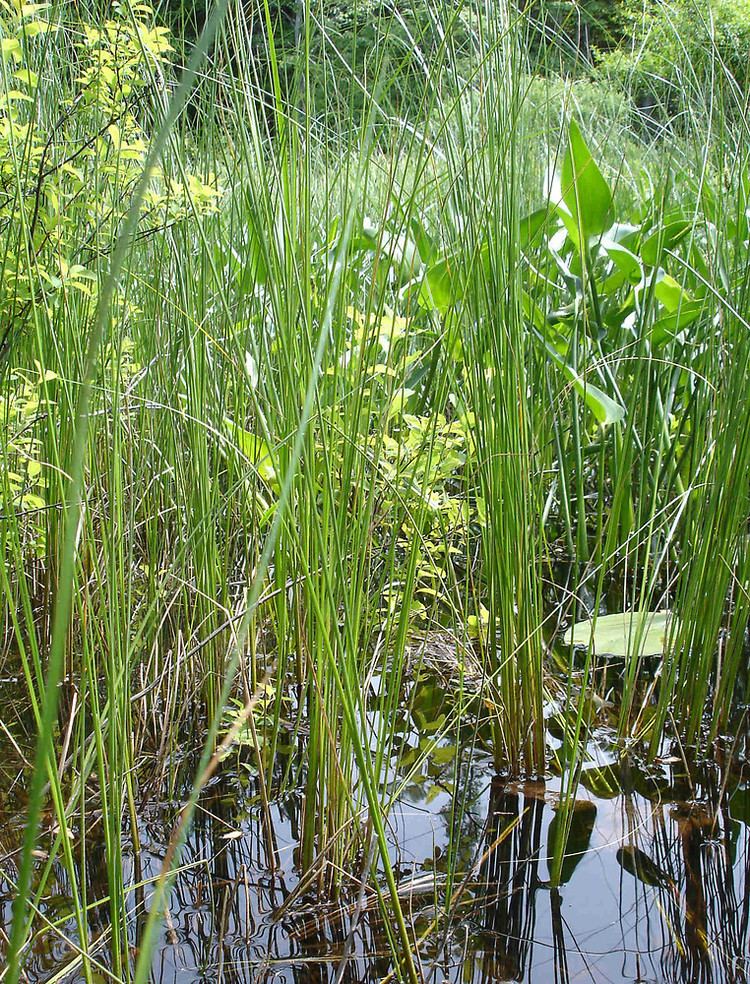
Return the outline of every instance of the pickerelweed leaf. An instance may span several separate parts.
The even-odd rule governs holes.
[[[640,256],[644,263],[651,266],[657,265],[664,251],[673,248],[680,240],[684,238],[692,227],[692,223],[684,218],[669,223],[665,226],[653,232],[643,243],[640,250]]]
[[[430,264],[426,269],[418,296],[418,302],[423,308],[444,313],[460,299],[460,283],[455,261],[449,258],[445,257]]]
[[[543,232],[548,229],[552,223],[552,228],[557,228],[557,221],[548,206],[543,206],[520,220],[520,249],[533,248],[538,247],[544,238]]]
[[[596,386],[591,383],[572,368],[565,361],[549,342],[544,341],[545,348],[549,356],[569,378],[573,387],[594,414],[599,423],[605,426],[615,423],[620,423],[626,417],[626,410],[624,406],[614,400]]]
[[[691,300],[690,295],[687,294],[679,283],[672,277],[660,270],[654,286],[654,294],[664,307],[671,313],[676,312],[681,305]]]
[[[609,257],[615,266],[631,283],[635,284],[639,282],[643,275],[641,264],[637,256],[626,247],[615,241],[603,243]]]
[[[677,334],[694,323],[701,315],[705,309],[706,305],[704,300],[688,301],[681,304],[677,310],[657,319],[651,327],[649,334],[652,344],[657,346],[662,345],[674,339]]]
[[[611,192],[607,183],[593,158],[576,122],[571,120],[569,126],[568,145],[562,164],[560,180],[563,201],[574,222],[581,232],[585,242],[591,237],[602,235],[613,223],[613,201]]]
[[[566,366],[574,387],[601,425],[606,426],[623,421],[626,415],[625,407],[608,396],[605,392],[576,374],[572,368]]]

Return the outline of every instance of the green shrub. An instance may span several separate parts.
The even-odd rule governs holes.
[[[64,22],[45,12],[45,5],[6,6],[0,42],[0,167],[5,194],[0,199],[0,233],[3,259],[0,268],[0,319],[8,328],[0,343],[0,354],[6,355],[11,342],[41,303],[49,312],[63,306],[71,290],[90,299],[92,311],[96,300],[99,267],[128,208],[130,192],[141,173],[147,151],[149,120],[161,111],[166,92],[171,48],[167,29],[153,24],[151,9],[141,4],[129,11],[114,5],[111,17],[99,24],[76,19]],[[210,208],[215,189],[188,173],[178,179],[155,172],[143,209],[142,234],[187,215],[191,202]],[[59,91],[63,79],[72,91],[63,98]]]
[[[529,28],[527,40],[529,52],[536,69],[546,74],[551,70],[569,72],[578,70],[582,62],[588,64],[594,51],[607,51],[621,44],[628,27],[623,12],[623,0],[589,0],[583,3],[572,0],[534,0],[525,3],[519,0],[518,6],[523,12]]]
[[[276,69],[283,102],[298,109],[306,98],[312,115],[319,119],[359,119],[372,89],[373,80],[378,79],[378,104],[387,114],[414,117],[425,98],[438,97],[430,69],[435,60],[444,60],[441,50],[449,50],[451,69],[440,77],[440,93],[462,84],[460,79],[479,37],[476,28],[480,0],[465,0],[454,6],[439,0],[322,0],[306,4],[257,0],[232,0],[223,39],[215,45],[214,64],[225,71],[228,84],[253,84],[259,101],[270,106]],[[175,45],[191,46],[205,22],[206,8],[204,0],[189,5],[182,0],[170,0],[163,10],[177,38]],[[309,62],[304,54],[309,43]],[[272,29],[268,32],[267,16]]]
[[[714,0],[708,5],[693,0],[663,0],[645,5],[638,0],[628,0],[623,9],[624,35],[633,38],[630,46],[599,53],[598,66],[601,75],[627,88],[639,106],[662,122],[678,113],[703,107],[708,98],[714,101],[723,93],[729,93],[735,105],[745,100],[748,86],[750,61],[750,0]]]
[[[5,389],[0,397],[0,459],[5,471],[5,497],[22,523],[24,543],[31,556],[44,556],[47,500],[56,501],[55,470],[44,449],[45,422],[55,404],[52,393],[59,375],[20,353],[25,347],[24,337],[33,333],[49,351],[59,342],[58,326],[78,317],[81,335],[92,325],[99,300],[100,284],[145,163],[153,115],[159,114],[167,83],[171,46],[166,28],[154,25],[151,10],[142,4],[130,12],[114,7],[111,17],[97,25],[77,18],[63,21],[43,5],[5,6],[0,39],[0,164],[3,192],[0,203],[0,371]],[[183,169],[176,175],[153,169],[137,229],[144,241],[188,216],[212,210],[218,195],[212,177],[203,180]],[[115,297],[112,316],[135,314],[135,305],[122,293]],[[122,337],[117,340],[118,365],[130,342]],[[103,352],[102,372],[107,364],[111,343]]]

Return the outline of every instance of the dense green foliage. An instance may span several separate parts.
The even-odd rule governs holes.
[[[36,914],[55,863],[69,879],[80,952],[69,959],[92,984],[103,944],[88,935],[90,908],[107,907],[107,972],[117,980],[143,982],[191,817],[202,789],[229,754],[243,756],[269,842],[268,803],[292,787],[305,789],[297,862],[306,889],[336,894],[354,864],[375,875],[399,974],[416,982],[415,946],[385,834],[389,808],[409,783],[422,781],[447,734],[470,721],[473,743],[491,751],[498,774],[564,777],[551,879],[559,884],[573,800],[592,734],[605,727],[618,756],[637,745],[656,755],[666,734],[704,751],[731,723],[736,700],[747,697],[745,642],[750,605],[750,374],[750,149],[742,100],[742,6],[717,0],[715,44],[701,63],[701,23],[678,36],[667,31],[689,8],[680,0],[644,9],[641,54],[621,78],[630,103],[599,80],[532,77],[530,51],[550,72],[555,58],[528,46],[547,10],[412,3],[392,14],[381,4],[326,9],[233,6],[223,23],[220,5],[193,43],[179,44],[146,6],[113,6],[103,18],[58,6],[4,4],[2,21],[0,254],[3,658],[19,677],[18,699],[3,726],[27,753],[28,829],[7,876],[18,886],[5,984],[19,981],[32,934],[53,932]],[[174,795],[174,766],[190,736],[194,774],[134,957],[129,946],[138,876],[125,882],[125,841],[139,854],[138,802],[152,783]],[[657,141],[628,125],[640,91],[637,71],[671,88],[693,72],[692,113]],[[435,633],[450,640],[451,712],[428,720],[414,694],[427,644]],[[107,899],[88,897],[87,820],[93,812],[105,846]],[[595,625],[608,604],[622,614],[616,647]],[[588,9],[603,45],[617,28],[598,5]],[[435,899],[450,910],[459,853]],[[401,742],[392,721],[413,718],[419,745]],[[39,828],[46,800],[54,817],[39,858]],[[660,612],[657,649],[641,612]],[[563,18],[545,44],[574,37]],[[181,8],[174,23],[202,22],[199,10]],[[605,645],[621,654],[615,685]],[[599,60],[612,74],[623,49]],[[571,623],[581,647],[560,638]],[[460,789],[451,822],[461,828]]]
[[[662,119],[685,112],[696,111],[704,104],[718,99],[741,113],[750,91],[750,4],[745,0],[715,0],[709,5],[696,4],[690,0],[670,0],[644,4],[639,0],[628,0],[622,7],[621,16],[623,44],[599,58],[600,71],[633,92],[639,100],[653,102]],[[716,83],[720,78],[723,84],[717,87]]]

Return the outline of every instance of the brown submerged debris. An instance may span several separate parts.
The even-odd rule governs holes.
[[[454,689],[462,684],[466,692],[479,694],[486,681],[486,675],[472,645],[457,637],[455,633],[446,629],[425,630],[412,636],[407,647],[408,670],[412,676],[423,670],[431,673],[445,689]]]

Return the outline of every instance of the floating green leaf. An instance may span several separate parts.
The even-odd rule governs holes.
[[[621,794],[622,786],[619,771],[613,765],[595,766],[584,766],[581,772],[581,781],[582,785],[600,799],[613,799]]]
[[[669,875],[665,872],[644,852],[633,845],[626,845],[617,851],[616,858],[623,869],[648,886],[668,888],[673,887],[673,882]]]
[[[656,656],[662,654],[674,617],[666,610],[651,612],[622,612],[598,617],[595,622],[589,619],[576,623],[565,633],[564,640],[566,645],[585,646],[591,644],[596,654],[620,657],[629,656],[635,649],[643,656]]]

